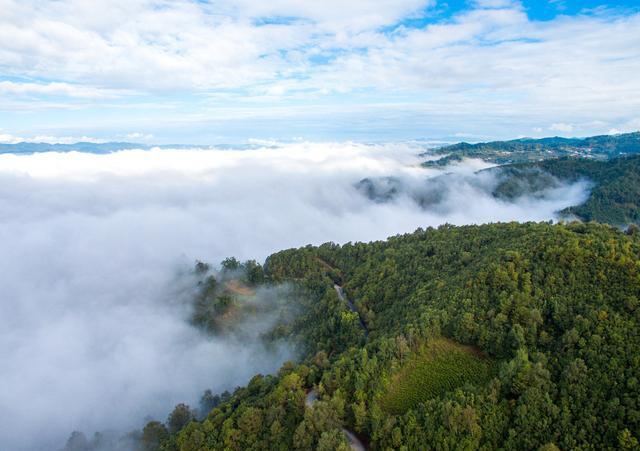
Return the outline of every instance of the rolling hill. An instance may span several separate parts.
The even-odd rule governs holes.
[[[180,404],[165,423],[152,421],[137,435],[141,448],[147,450],[348,449],[347,435],[356,435],[371,449],[635,449],[640,432],[640,336],[637,332],[640,320],[640,236],[600,224],[508,223],[465,227],[442,226],[370,243],[328,244],[281,251],[269,257],[262,268],[266,285],[294,284],[300,291],[290,301],[300,313],[280,326],[280,337],[299,343],[301,352],[298,362],[285,364],[275,376],[256,375],[246,387],[241,387],[209,404],[203,403],[197,415]],[[341,284],[356,306],[353,312],[337,294],[334,285]],[[311,391],[318,398],[311,407],[305,400]],[[369,330],[366,335],[358,316]]]
[[[505,164],[534,161],[571,156],[597,159],[602,160],[640,152],[640,132],[615,135],[603,135],[585,138],[570,138],[554,137],[538,139],[526,138],[507,141],[500,141],[472,144],[463,142],[439,148],[424,154],[426,156],[442,156],[441,158],[424,162],[424,167],[443,166],[467,158],[476,158],[498,164]]]

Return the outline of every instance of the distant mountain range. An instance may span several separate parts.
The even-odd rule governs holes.
[[[253,144],[230,144],[208,145],[175,144],[155,145],[127,142],[107,142],[103,143],[85,142],[80,142],[69,144],[36,143],[26,142],[21,142],[10,144],[0,144],[0,154],[29,154],[47,152],[73,152],[71,151],[99,154],[107,154],[123,150],[136,149],[148,150],[153,148],[170,149],[191,149],[195,148],[214,149],[233,149],[242,150],[261,147],[265,145]]]
[[[632,154],[640,152],[640,132],[615,135],[604,135],[585,138],[569,138],[553,137],[538,139],[525,138],[507,141],[500,141],[472,144],[463,142],[438,148],[422,154],[424,156],[443,156],[439,159],[426,161],[423,165],[427,167],[445,166],[453,162],[468,158],[477,158],[499,164],[517,163],[535,161],[552,158],[568,157],[572,156],[604,160],[614,157]]]
[[[430,150],[420,155],[426,157],[440,157],[423,162],[424,167],[440,167],[467,158],[477,158],[499,164],[520,163],[569,156],[575,156],[602,160],[640,152],[640,132],[615,135],[604,135],[585,138],[573,138],[551,137],[539,139],[525,138],[506,141],[497,141],[472,144],[464,142],[443,146]],[[179,149],[198,148],[221,149],[251,149],[265,146],[265,144],[222,144],[210,145],[172,144],[156,145],[128,142],[82,142],[63,144],[21,142],[9,144],[0,144],[0,154],[6,153],[25,154],[44,152],[69,152],[74,151],[99,154],[105,154],[128,149],[142,149],[147,150],[152,148]]]
[[[444,168],[452,163],[470,158],[478,158],[499,165],[479,172],[472,176],[446,172],[426,179],[420,184],[407,184],[404,180],[394,177],[365,178],[354,186],[370,200],[381,203],[390,202],[402,195],[408,196],[420,207],[426,210],[437,210],[450,191],[463,184],[469,184],[479,191],[506,201],[515,201],[520,197],[546,198],[561,185],[582,180],[591,183],[590,195],[584,203],[571,206],[559,212],[562,218],[606,223],[616,226],[625,226],[629,224],[640,224],[640,132],[622,135],[600,136],[582,139],[548,138],[536,140],[530,139],[474,144],[462,143],[444,147],[422,155],[426,156],[443,155],[441,159],[425,161],[424,167]],[[483,173],[492,174],[490,178],[481,177]]]
[[[105,154],[121,150],[130,149],[146,149],[152,147],[147,145],[135,143],[123,142],[111,142],[103,143],[81,142],[70,144],[31,143],[27,142],[21,142],[13,144],[0,144],[0,153],[4,153],[27,154],[43,152],[69,152],[74,151],[101,154]]]

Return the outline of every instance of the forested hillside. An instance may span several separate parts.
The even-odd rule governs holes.
[[[403,196],[410,198],[420,208],[437,211],[441,208],[444,199],[466,184],[473,187],[480,195],[489,195],[509,203],[516,203],[523,197],[538,199],[550,199],[554,197],[554,190],[578,182],[585,182],[588,188],[588,196],[583,203],[572,205],[558,212],[563,219],[579,219],[583,221],[596,221],[622,227],[640,222],[640,154],[603,160],[575,157],[552,158],[534,162],[502,165],[467,175],[445,172],[433,177],[426,178],[419,184],[410,184],[399,178],[389,177],[365,178],[354,185],[361,194],[378,203],[393,202]]]
[[[568,208],[561,213],[568,215],[573,215],[585,221],[596,221],[620,226],[640,222],[640,156],[619,157],[606,161],[597,161],[581,158],[566,158],[547,160],[539,162],[504,166],[493,171],[499,174],[500,182],[493,193],[497,196],[506,199],[512,199],[524,194],[533,195],[541,195],[550,187],[556,186],[559,182],[574,182],[582,179],[591,182],[593,186],[589,197],[585,203]]]
[[[640,302],[640,240],[633,228],[627,234],[606,225],[588,224],[509,223],[466,227],[441,226],[372,243],[327,244],[283,251],[269,257],[258,273],[266,285],[293,284],[303,297],[292,296],[300,315],[279,325],[279,337],[299,342],[301,353],[299,363],[285,364],[276,376],[255,376],[248,385],[222,397],[207,393],[198,413],[179,405],[165,423],[151,422],[136,436],[142,450],[348,449],[346,429],[372,449],[637,449],[640,432]],[[354,312],[340,296],[333,284],[341,285],[354,305]]]
[[[633,154],[640,152],[640,132],[615,135],[604,135],[585,138],[568,138],[556,137],[537,139],[525,138],[508,141],[499,141],[473,144],[469,144],[464,142],[442,147],[426,154],[444,155],[441,159],[425,162],[424,166],[444,166],[454,161],[459,161],[465,158],[478,158],[498,164],[538,161],[543,159],[576,156],[593,158],[602,160],[623,155]]]

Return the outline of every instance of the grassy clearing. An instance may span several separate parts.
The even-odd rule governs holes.
[[[226,288],[234,294],[242,296],[251,296],[256,295],[254,291],[248,287],[244,286],[240,281],[234,279],[226,282]]]
[[[381,407],[387,412],[393,414],[400,414],[421,403],[468,383],[478,384],[486,382],[490,377],[492,370],[492,361],[486,358],[474,347],[461,345],[448,339],[441,338],[430,341],[413,357],[392,377],[386,394],[381,400]]]

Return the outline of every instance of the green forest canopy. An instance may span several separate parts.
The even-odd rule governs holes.
[[[371,243],[327,244],[283,251],[270,256],[263,267],[264,284],[294,283],[305,296],[290,298],[302,312],[280,327],[280,336],[301,344],[300,363],[286,363],[275,376],[256,375],[249,384],[209,404],[206,412],[191,415],[180,405],[165,424],[152,421],[138,437],[143,450],[267,449],[347,449],[343,427],[357,434],[373,449],[637,449],[640,432],[640,302],[640,240],[634,227],[627,234],[609,226],[597,224],[510,223],[462,227],[442,226]],[[432,390],[399,409],[384,408],[393,384],[428,348],[444,341],[455,346],[472,346],[493,367],[486,377],[467,377],[444,388]],[[341,283],[357,308],[356,318],[332,288],[334,283]],[[441,384],[428,370],[419,374],[425,387]],[[313,407],[305,406],[306,395],[313,389],[318,398]],[[363,320],[370,333],[365,334],[357,316]]]
[[[584,221],[595,221],[620,226],[640,222],[640,155],[616,158],[606,161],[598,161],[582,158],[566,158],[546,160],[540,162],[508,165],[489,170],[496,172],[500,182],[493,194],[498,197],[510,200],[523,194],[534,195],[542,194],[546,189],[556,186],[563,182],[573,183],[583,179],[593,185],[588,198],[585,203],[567,208],[561,213],[577,217]]]
[[[463,142],[438,148],[424,154],[425,156],[442,155],[441,159],[426,161],[424,166],[445,166],[452,162],[459,161],[465,158],[477,158],[499,164],[539,161],[545,159],[572,156],[591,158],[602,160],[640,152],[640,132],[613,135],[603,135],[584,138],[572,138],[552,137],[539,139],[525,138],[507,141],[499,141],[471,144]]]

